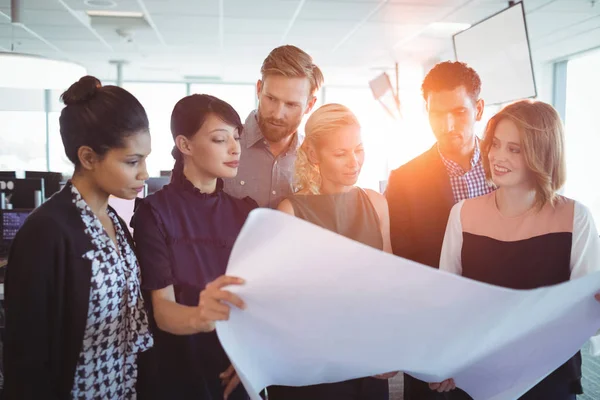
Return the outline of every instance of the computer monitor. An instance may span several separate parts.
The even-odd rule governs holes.
[[[55,193],[61,190],[61,184],[63,181],[63,177],[62,173],[57,172],[39,171],[25,171],[25,178],[44,178],[44,183],[45,199],[49,198]]]
[[[19,230],[24,223],[26,218],[28,217],[32,210],[30,209],[20,209],[18,210],[0,210],[0,215],[2,216],[0,219],[0,224],[1,240],[4,242],[12,242],[14,239],[18,230]]]
[[[149,195],[161,189],[170,182],[170,177],[151,177],[146,180],[147,190],[146,196],[147,195]]]
[[[0,258],[7,257],[10,246],[15,237],[17,232],[22,226],[32,210],[30,209],[23,210],[0,210]]]
[[[44,179],[40,178],[27,178],[23,179],[0,179],[0,192],[4,192],[6,201],[11,204],[13,209],[32,209],[40,205],[44,198]]]
[[[519,2],[502,11],[474,25],[470,28],[454,35],[453,40],[456,59],[466,63],[476,71],[483,82],[481,90],[481,98],[485,100],[486,105],[501,104],[525,98],[537,97],[537,91],[526,21],[526,17],[523,2]]]
[[[16,178],[16,172],[14,171],[0,171],[0,179],[5,179]]]

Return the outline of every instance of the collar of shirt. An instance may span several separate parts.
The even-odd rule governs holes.
[[[444,156],[437,145],[438,152],[450,176],[460,176],[464,175],[468,171],[464,171],[464,169],[457,163],[444,157]],[[475,167],[481,160],[480,143],[480,139],[475,135],[475,143],[474,152],[470,162],[471,167]]]
[[[213,197],[219,194],[223,189],[224,183],[222,178],[217,178],[217,182],[215,191],[211,193],[204,193],[199,190],[185,175],[182,169],[173,169],[172,174],[171,184],[177,188],[182,190],[187,191],[201,198],[208,198]]]
[[[97,249],[101,249],[114,246],[111,239],[105,231],[101,222],[93,212],[89,206],[85,201],[75,186],[69,181],[68,186],[69,184],[72,197],[72,202],[76,207],[80,214],[85,226],[85,232],[90,238],[92,243]],[[107,210],[108,215],[114,223],[114,217],[109,207]],[[116,232],[118,232],[115,227]]]
[[[243,133],[245,144],[246,149],[257,145],[268,146],[264,137],[261,131],[257,121],[257,110],[253,110],[249,115],[246,120],[244,124],[244,129]],[[299,135],[296,131],[288,149],[284,154],[295,154],[300,144]]]
[[[250,148],[264,139],[264,137],[261,132],[257,121],[257,110],[253,110],[248,116],[244,124],[244,129],[243,134],[245,137],[245,147]]]

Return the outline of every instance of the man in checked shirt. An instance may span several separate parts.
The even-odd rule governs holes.
[[[391,240],[394,254],[438,269],[442,243],[451,207],[461,200],[486,194],[494,190],[486,181],[479,148],[479,140],[474,132],[476,122],[481,119],[484,109],[484,101],[480,97],[481,82],[477,73],[465,64],[458,62],[442,62],[433,67],[424,79],[422,90],[426,103],[430,124],[437,141],[434,146],[419,156],[391,172],[386,191],[390,214]],[[404,400],[462,400],[471,398],[459,389],[453,389],[453,382],[431,385],[404,374]]]

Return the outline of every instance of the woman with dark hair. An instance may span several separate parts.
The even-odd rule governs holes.
[[[66,106],[60,115],[60,131],[66,154],[75,166],[73,177],[64,188],[31,214],[17,234],[10,250],[6,278],[5,378],[4,395],[6,399],[131,399],[136,397],[137,355],[150,347],[152,342],[140,289],[140,274],[130,235],[125,224],[108,204],[109,195],[133,200],[141,190],[148,176],[145,161],[151,149],[148,120],[145,110],[135,97],[118,86],[102,86],[96,78],[87,76],[74,83],[61,97]]]
[[[147,361],[155,366],[154,379],[143,379],[151,384],[150,397],[161,399],[187,399],[220,400],[224,398],[245,399],[247,395],[239,384],[239,380],[217,338],[214,321],[228,319],[230,308],[225,301],[243,309],[244,304],[238,297],[222,288],[231,284],[242,284],[240,279],[223,275],[235,240],[249,212],[258,206],[251,198],[237,199],[223,192],[223,179],[236,176],[240,152],[239,140],[243,125],[238,114],[229,104],[212,96],[195,94],[182,99],[175,105],[171,119],[171,131],[176,144],[173,153],[176,160],[170,183],[141,202],[133,218],[134,236],[139,251],[144,290],[150,291],[155,342],[153,360]]]

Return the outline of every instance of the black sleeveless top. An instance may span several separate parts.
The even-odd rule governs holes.
[[[572,200],[560,196],[554,205],[547,204],[541,210],[534,207],[524,214],[516,217],[505,217],[498,211],[495,200],[495,193],[486,195],[457,204],[451,213],[441,258],[440,269],[460,274],[465,277],[497,286],[521,290],[533,289],[557,284],[568,281],[578,273],[573,266],[581,263],[582,255],[572,255],[574,232],[579,228],[574,226],[575,212],[578,207]],[[519,399],[537,399],[536,393],[545,387],[560,384],[568,387],[568,391],[573,394],[581,394],[581,353],[577,352],[574,356],[554,371]],[[460,247],[449,244],[462,242]]]
[[[353,188],[348,192],[331,194],[305,195],[298,194],[288,197],[294,210],[295,216],[354,240],[378,249],[383,249],[383,242],[378,214],[365,191],[359,188]]]
[[[292,205],[296,217],[300,218],[351,239],[381,250],[383,249],[383,241],[378,215],[367,194],[363,189],[353,188],[348,192],[342,193],[311,195],[313,194],[302,195],[298,194],[288,197]],[[374,378],[368,377],[339,382],[298,387],[272,386],[267,389],[270,400],[357,400],[363,399],[378,400],[385,400],[389,399],[388,381]]]

